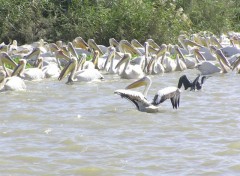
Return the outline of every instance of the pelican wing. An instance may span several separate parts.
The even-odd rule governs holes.
[[[170,99],[172,104],[173,108],[177,108],[176,109],[179,107],[180,99],[180,90],[178,88],[174,87],[166,87],[166,88],[159,90],[155,96],[154,97],[152,104],[154,105],[158,105],[168,99]]]
[[[142,111],[147,107],[151,106],[151,104],[147,100],[142,93],[135,91],[123,89],[118,89],[120,90],[117,90],[113,93],[120,95],[121,97],[126,99],[130,101],[134,104],[135,104],[136,108],[140,111]]]
[[[179,90],[182,86],[183,84],[186,91],[190,86],[191,88],[192,84],[190,80],[188,79],[186,75],[181,76],[179,79],[178,86]]]

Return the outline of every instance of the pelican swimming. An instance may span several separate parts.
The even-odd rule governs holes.
[[[146,73],[149,74],[160,74],[165,72],[165,70],[162,64],[160,63],[159,58],[158,59],[156,54],[152,54],[151,59],[148,64],[146,70],[147,68]]]
[[[26,70],[26,65],[27,61],[24,59],[20,59],[19,62],[18,66],[15,68],[12,74],[12,76],[16,76],[17,75],[23,79],[25,80],[34,81],[38,81],[44,79],[45,75],[40,67],[42,66],[42,59],[40,58],[38,66],[35,68],[27,68]]]
[[[201,90],[203,85],[203,84],[207,78],[206,76],[202,76],[201,79],[200,83],[199,80],[201,75],[199,74],[194,80],[193,82],[188,79],[186,75],[184,75],[179,78],[178,87],[180,90],[183,84],[184,87],[186,91],[189,87],[190,89],[190,91],[195,90]]]
[[[109,49],[109,53],[107,58],[104,64],[104,70],[105,70],[110,74],[116,74],[118,71],[119,70],[115,68],[115,67],[117,63],[115,59],[114,61],[115,57],[116,49],[112,46],[110,46]],[[110,62],[110,64],[108,67],[108,63]]]
[[[132,56],[130,53],[125,53],[123,57],[117,64],[115,67],[115,69],[120,67],[124,62],[125,64],[124,68],[119,74],[119,75],[121,78],[128,79],[136,79],[140,78],[144,76],[144,73],[140,65],[130,65],[130,60]]]
[[[139,56],[143,55],[137,48],[132,45],[126,40],[121,40],[119,43],[119,48],[120,52],[125,53],[129,53],[133,55],[137,55]]]
[[[160,90],[156,93],[152,101],[153,102],[148,101],[146,97],[150,87],[152,83],[150,77],[146,76],[129,85],[124,89],[119,89],[114,92],[114,93],[119,95],[123,98],[125,98],[129,100],[133,103],[134,103],[137,109],[142,112],[147,112],[151,113],[158,112],[160,110],[158,105],[164,102],[165,100],[170,99],[172,104],[173,108],[177,109],[179,107],[180,99],[180,90],[176,87],[167,87]],[[136,87],[140,87],[141,86],[145,86],[143,93],[135,91],[130,90],[128,90]]]
[[[95,51],[97,50],[99,52],[99,56],[102,56],[105,52],[106,54],[107,48],[108,47],[101,45],[97,45],[95,41],[93,40],[95,39],[88,39],[88,45],[90,48],[91,49]]]
[[[74,57],[71,58],[71,59],[65,67],[61,72],[58,78],[59,81],[63,79],[65,77],[70,73],[69,77],[68,78],[67,84],[72,84],[74,82],[89,82],[97,80],[103,80],[104,78],[102,74],[96,69],[85,69],[78,71],[77,70],[78,62],[77,64],[77,59]]]
[[[6,72],[7,76],[10,76],[12,74],[12,70],[5,67],[5,64],[7,64],[13,68],[11,69],[15,69],[17,67],[17,63],[5,52],[1,52],[0,55],[0,65],[2,65],[2,68],[0,70],[2,70],[2,69]]]
[[[26,90],[26,86],[23,80],[19,77],[15,76],[11,77],[7,77],[6,72],[4,70],[0,70],[0,91],[21,91]]]
[[[227,73],[228,71],[226,67],[232,69],[232,67],[226,57],[225,57],[220,49],[217,49],[214,51],[216,55],[216,61],[214,62],[208,61],[204,61],[197,64],[196,68],[200,71],[202,75],[207,75],[215,73]],[[217,65],[215,64],[218,63],[219,63],[220,67]],[[219,62],[216,62],[217,61]]]
[[[233,70],[237,69],[236,70],[238,74],[239,73],[240,75],[240,56],[233,62],[232,66],[233,65],[232,71]]]

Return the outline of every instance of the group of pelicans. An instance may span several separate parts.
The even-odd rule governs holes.
[[[80,37],[76,37],[73,41],[66,43],[59,41],[52,43],[48,43],[43,40],[29,44],[18,46],[16,39],[8,45],[4,43],[0,44],[0,91],[10,91],[27,90],[27,81],[38,81],[50,78],[61,80],[66,77],[68,77],[66,84],[71,84],[74,82],[89,82],[104,79],[104,74],[115,74],[124,79],[135,79],[137,80],[123,89],[116,90],[115,93],[133,102],[139,111],[150,112],[158,112],[160,103],[164,102],[166,99],[170,99],[172,104],[173,108],[178,108],[180,99],[180,90],[183,83],[186,90],[189,86],[193,90],[200,90],[207,76],[216,73],[224,73],[233,72],[240,73],[240,34],[234,32],[230,32],[226,35],[216,36],[207,32],[201,32],[188,36],[184,34],[179,35],[178,42],[180,43],[175,45],[169,44],[161,44],[160,46],[152,39],[147,39],[143,45],[135,39],[130,41],[124,40],[117,41],[113,38],[109,38],[109,46],[99,45],[91,38],[87,42]],[[177,87],[169,87],[159,90],[151,102],[146,99],[148,91],[152,82],[148,75],[156,75],[176,71],[182,71],[187,69],[199,69],[199,74],[193,82],[189,81],[186,75],[181,76]],[[129,89],[145,85],[143,93],[131,90]]]

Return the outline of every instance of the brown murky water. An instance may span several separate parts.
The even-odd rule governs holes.
[[[240,173],[240,142],[239,138],[240,122],[240,96],[239,92],[240,84],[240,76],[233,73],[214,75],[207,80],[202,91],[196,92],[182,91],[181,101],[179,110],[173,110],[169,101],[162,103],[162,112],[155,114],[142,113],[137,111],[132,103],[113,94],[115,89],[123,88],[134,80],[124,80],[112,75],[105,75],[105,81],[93,83],[77,83],[70,86],[64,84],[66,80],[60,82],[56,80],[45,80],[41,82],[27,82],[28,91],[24,92],[8,92],[0,93],[0,175],[99,175],[211,175],[236,175]],[[157,90],[166,86],[176,86],[181,72],[152,76],[153,84],[148,96],[151,99]],[[189,70],[184,72],[191,78],[195,77],[197,71]]]

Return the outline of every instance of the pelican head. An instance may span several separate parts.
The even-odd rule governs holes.
[[[40,54],[40,49],[41,48],[37,47],[33,49],[32,52],[25,56],[24,55],[24,59],[28,59],[26,60],[32,59],[36,59]]]
[[[219,49],[218,48],[215,52],[216,55],[218,60],[224,63],[225,65],[231,69],[232,69],[232,67],[228,60],[227,59],[224,55],[222,51]]]
[[[95,39],[89,39],[88,42],[89,47],[94,50],[97,50],[101,56],[102,55],[104,54],[100,48],[99,47],[94,40]]]
[[[26,66],[27,61],[24,59],[20,59],[18,65],[17,66],[13,71],[12,76],[17,76],[15,75],[22,76],[21,74],[22,74]]]
[[[68,50],[74,57],[78,58],[78,56],[74,47],[72,43],[73,42],[68,42]]]
[[[147,93],[152,83],[152,81],[149,76],[144,76],[144,77],[132,83],[125,88],[126,89],[130,89],[139,87],[144,86],[145,88],[143,92],[143,94],[146,98],[147,94]]]
[[[43,57],[39,57],[36,61],[34,65],[36,65],[34,66],[40,69],[42,69],[43,65]]]
[[[57,40],[59,41],[56,41],[56,45],[60,48],[64,47],[63,46],[63,42],[61,40]]]
[[[115,69],[118,68],[124,63],[128,61],[129,61],[132,56],[130,53],[125,53],[122,58],[117,64],[115,67]]]
[[[126,40],[121,40],[119,43],[119,45],[122,51],[120,52],[127,52],[132,54],[141,55],[143,54],[139,51]]]
[[[77,70],[81,70],[83,65],[86,61],[87,55],[84,53],[83,52],[79,60]]]
[[[154,48],[160,48],[160,46],[152,39],[147,39],[147,41],[149,44],[150,45]]]
[[[5,52],[1,52],[0,55],[0,62],[1,60],[0,64],[1,62],[3,66],[4,62],[5,63],[13,67],[14,69],[17,65],[17,63]]]
[[[120,44],[115,40],[117,39],[111,38],[110,37],[109,42],[110,46],[116,47]]]
[[[240,56],[238,56],[238,58],[233,62],[233,66],[232,70],[234,70],[237,66],[238,68],[238,66],[240,63]]]
[[[72,84],[74,80],[74,78],[73,78],[76,71],[77,65],[77,59],[74,57],[72,58],[71,59],[65,67],[61,72],[58,78],[59,81],[63,79],[67,75],[71,72],[70,76],[68,78],[67,84]]]
[[[109,53],[107,58],[104,64],[104,69],[106,69],[107,63],[111,61],[115,56],[116,49],[112,46],[110,46],[109,49]]]
[[[186,63],[185,58],[178,45],[175,45],[174,48],[181,57],[182,59],[183,57],[184,63],[185,61]]]
[[[165,54],[167,51],[168,46],[166,44],[162,44],[160,48],[157,52],[157,54],[156,52],[157,58]]]
[[[146,73],[149,73],[150,74],[150,69],[156,61],[157,60],[157,55],[156,54],[152,54],[151,58],[148,64],[147,64],[147,66],[145,67],[144,72],[146,70]],[[147,69],[147,70],[146,70]]]
[[[55,57],[57,58],[61,58],[67,60],[67,61],[71,60],[71,58],[65,54],[64,54],[63,50],[57,50],[55,53]]]
[[[47,45],[49,46],[49,48],[52,53],[55,52],[60,49],[55,43],[51,43]]]
[[[193,50],[193,53],[198,63],[200,62],[199,58],[200,59],[203,61],[206,61],[205,57],[199,52],[199,48],[197,47],[196,46]]]
[[[136,39],[132,39],[131,41],[131,45],[138,48],[141,47],[139,48],[143,48],[142,44]]]
[[[81,48],[87,50],[88,50],[89,46],[88,45],[82,38],[83,37],[77,37],[72,41],[74,42],[72,42],[74,47],[77,48]]]
[[[98,50],[95,50],[93,54],[93,58],[92,61],[95,66],[96,69],[100,69],[98,68],[98,64],[99,56],[100,54]]]
[[[139,87],[148,85],[152,83],[151,78],[150,80],[149,76],[144,76],[144,77],[132,83],[125,88],[126,89],[130,89]]]

